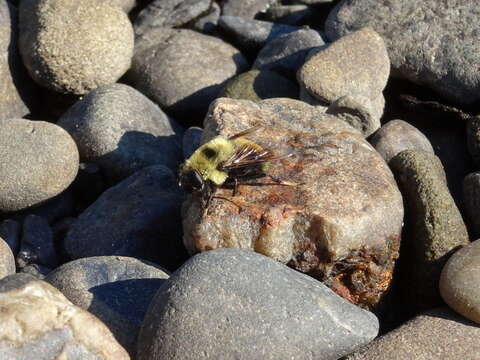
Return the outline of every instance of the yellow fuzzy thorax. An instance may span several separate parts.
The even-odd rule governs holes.
[[[221,136],[217,136],[205,144],[199,147],[183,165],[183,169],[194,169],[200,174],[205,181],[209,180],[218,186],[221,186],[226,180],[229,175],[225,172],[218,170],[218,165],[230,158],[236,150],[243,145],[247,144],[250,146],[261,149],[260,146],[246,139],[241,137],[229,140]]]

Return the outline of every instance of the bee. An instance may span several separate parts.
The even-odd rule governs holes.
[[[267,172],[270,163],[293,155],[277,156],[271,151],[244,137],[262,127],[256,126],[229,137],[217,136],[197,149],[179,168],[179,185],[187,191],[200,198],[203,210],[207,208],[212,197],[232,201],[225,198],[213,195],[216,189],[221,187],[234,189],[232,196],[235,196],[238,185],[278,185],[293,186],[298,184],[283,181]],[[266,177],[271,179],[274,183],[251,183],[251,180]]]

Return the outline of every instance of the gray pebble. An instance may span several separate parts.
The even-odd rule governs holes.
[[[389,0],[372,0],[358,1],[342,0],[330,14],[326,24],[326,34],[331,41],[364,27],[371,27],[383,37],[387,46],[394,73],[418,84],[428,86],[452,101],[464,104],[471,104],[480,99],[480,73],[477,66],[480,61],[478,34],[480,30],[478,4],[469,0],[459,0],[454,3],[434,0],[404,0],[393,3]]]
[[[178,188],[177,180],[170,170],[160,165],[154,165],[141,170],[106,191],[90,206],[82,213],[71,227],[64,241],[64,247],[68,255],[73,259],[91,256],[116,255],[138,257],[154,261],[167,268],[174,268],[185,259],[186,253],[181,240],[181,227],[180,210],[183,194]]]
[[[30,264],[18,270],[21,273],[25,273],[31,275],[37,279],[39,280],[43,280],[47,274],[49,274],[52,270],[52,269],[42,265],[38,264]]]
[[[0,211],[10,212],[24,209],[41,203],[59,194],[67,188],[74,179],[78,171],[79,155],[75,143],[65,130],[54,124],[41,121],[32,121],[20,119],[11,119],[0,123],[0,168]]]
[[[196,255],[173,274],[160,289],[151,303],[140,332],[137,359],[264,359],[337,359],[372,340],[378,333],[378,321],[374,315],[342,299],[317,280],[295,271],[267,257],[247,250],[237,249],[219,249]]]
[[[149,304],[158,289],[169,276],[166,272],[156,265],[146,261],[128,257],[110,256],[103,256],[99,257],[89,257],[69,262],[57,268],[44,279],[63,293],[73,304],[88,311],[96,316],[107,325],[117,339],[132,355],[135,351],[138,333]]]
[[[164,109],[185,122],[200,122],[207,110],[209,105],[216,97],[226,81],[233,76],[247,69],[247,61],[238,50],[220,39],[195,32],[191,30],[179,30],[154,28],[137,39],[135,54],[132,67],[129,74],[129,80],[136,88],[159,104]]]
[[[188,23],[209,10],[212,0],[154,0],[147,5],[138,15],[134,23],[135,34],[138,36],[148,31],[149,29],[157,27],[180,27]]]
[[[376,150],[380,153],[387,163],[396,155],[402,151],[407,150],[416,150],[425,151],[434,154],[432,146],[426,136],[421,133],[418,129],[406,122],[401,120],[391,120],[382,126],[369,140]]]
[[[221,4],[222,8],[222,14],[226,16],[237,16],[252,19],[256,16],[255,15],[266,10],[270,5],[277,0],[223,0]]]
[[[308,6],[304,5],[277,5],[271,7],[267,9],[265,14],[265,18],[269,21],[292,25],[300,25],[308,19],[313,16],[313,12]]]
[[[19,13],[20,17],[20,31],[19,46],[24,63],[33,79],[41,85],[53,90],[64,93],[84,94],[99,86],[116,82],[126,71],[130,66],[133,53],[134,37],[132,26],[126,14],[121,8],[96,0],[47,0],[43,1],[25,0],[20,3]]]
[[[10,247],[4,240],[0,233],[0,280],[9,275],[15,274],[16,271],[15,260],[14,256]]]
[[[317,31],[308,29],[302,29],[286,34],[285,34],[267,42],[265,46],[261,49],[252,67],[253,69],[270,70],[274,70],[286,75],[294,79],[297,71],[305,62],[308,54],[313,48],[321,47],[325,44],[321,36]]]
[[[210,8],[206,14],[200,17],[192,24],[192,28],[200,32],[208,34],[213,32],[216,29],[218,21],[220,17],[221,11],[220,6],[215,2],[213,2]]]
[[[268,42],[284,34],[290,33],[301,29],[300,27],[258,20],[249,19],[237,16],[221,16],[218,22],[218,26],[227,34],[232,37],[232,41],[241,49],[248,52],[255,52],[259,50]]]
[[[470,226],[470,229],[473,234],[475,238],[480,237],[480,218],[479,214],[480,210],[480,172],[475,172],[466,176],[463,183],[463,195],[465,215]]]
[[[110,182],[115,183],[131,175],[144,167],[156,164],[161,164],[175,170],[181,160],[181,143],[174,130],[174,120],[170,119],[158,106],[135,89],[123,84],[113,84],[101,87],[89,93],[79,101],[60,118],[58,125],[64,128],[74,138],[79,150],[81,160],[98,164]]]

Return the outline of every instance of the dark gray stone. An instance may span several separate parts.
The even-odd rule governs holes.
[[[14,256],[16,256],[19,250],[20,246],[21,224],[14,220],[10,219],[6,219],[0,223],[0,236],[9,246]]]
[[[446,308],[437,308],[421,314],[410,320],[398,328],[375,340],[359,352],[347,357],[346,360],[408,360],[417,359],[431,360],[436,359],[449,360],[468,359],[475,360],[480,352],[480,343],[478,339],[480,335],[480,327],[474,323],[467,320]]]
[[[276,5],[278,6],[273,6],[267,9],[265,14],[265,18],[269,21],[292,25],[300,25],[308,19],[309,19],[313,16],[313,12],[308,6],[304,5]]]
[[[38,264],[30,264],[18,270],[21,273],[25,273],[33,276],[37,279],[39,280],[43,280],[47,274],[49,274],[52,270],[52,269],[42,265]]]
[[[463,193],[465,216],[472,234],[473,234],[474,238],[480,238],[480,172],[475,172],[466,176],[463,183]]]
[[[18,267],[21,269],[30,264],[36,263],[51,268],[55,268],[58,264],[58,260],[56,250],[54,244],[54,240],[52,231],[47,221],[41,217],[34,215],[28,215],[25,219],[23,226],[23,231],[21,241],[20,250],[16,258]]]
[[[192,24],[192,29],[208,34],[212,32],[216,29],[219,18],[220,18],[221,12],[220,6],[215,2],[213,2],[210,8],[207,13],[199,18]]]
[[[480,117],[471,117],[467,122],[467,141],[468,149],[473,160],[476,166],[480,168]]]
[[[20,118],[26,115],[30,112],[29,107],[33,102],[32,98],[35,91],[34,84],[23,65],[18,49],[18,27],[17,9],[6,1],[0,1],[0,76],[2,83],[0,90],[0,121],[12,118]]]
[[[58,122],[74,139],[78,147],[81,160],[85,162],[92,162],[99,165],[110,182],[115,183],[131,175],[137,171],[147,166],[159,164],[164,165],[172,169],[176,169],[181,161],[181,140],[175,133],[174,122],[154,103],[135,89],[123,84],[113,84],[98,88],[84,97],[65,113]]]
[[[402,120],[391,120],[385,124],[377,131],[372,136],[369,141],[379,153],[380,153],[387,163],[396,155],[402,151],[407,150],[416,150],[425,151],[434,154],[432,146],[426,136],[420,132],[417,128]]]
[[[464,104],[470,104],[480,99],[480,73],[477,66],[480,60],[479,42],[475,41],[480,30],[478,3],[467,0],[458,0],[453,3],[434,0],[408,0],[404,1],[378,0],[355,1],[345,0],[340,2],[330,14],[326,24],[326,33],[329,39],[333,41],[346,34],[364,27],[371,27],[383,37],[387,46],[394,73],[421,85],[428,86],[452,101]]]
[[[59,194],[68,187],[77,174],[79,159],[78,151],[74,141],[66,131],[54,124],[41,121],[32,121],[20,119],[12,119],[0,122],[0,175],[0,211],[9,212],[21,210],[41,203]]]
[[[138,14],[134,24],[135,34],[138,36],[148,31],[152,28],[159,27],[180,27],[190,22],[201,15],[205,13],[209,10],[212,0],[154,0]]]
[[[19,48],[25,65],[33,79],[41,85],[58,92],[78,94],[84,94],[99,86],[116,82],[130,67],[134,44],[134,35],[132,26],[126,14],[120,7],[112,6],[105,2],[97,0],[47,0],[43,1],[31,0],[25,0],[20,2],[19,13],[20,27]]]
[[[64,248],[69,256],[74,259],[92,256],[115,255],[138,257],[151,260],[169,269],[174,268],[183,262],[186,256],[181,237],[181,227],[180,210],[183,194],[178,187],[176,178],[170,170],[160,165],[155,165],[143,169],[104,192],[96,201],[83,212],[72,226],[64,242]]]
[[[133,355],[135,352],[138,333],[149,304],[158,289],[169,276],[165,271],[155,264],[146,261],[127,257],[107,256],[91,257],[71,261],[57,268],[44,279],[57,288],[74,304],[93,314],[106,324],[121,344],[126,349]]]
[[[378,333],[378,321],[374,315],[342,299],[320,282],[262,255],[243,249],[218,249],[194,256],[168,279],[155,296],[146,315],[139,337],[137,359],[257,359],[336,359],[371,341]]]
[[[16,271],[15,260],[14,256],[10,247],[3,239],[0,234],[0,279],[1,279],[9,275],[15,274]]]
[[[236,16],[253,19],[255,15],[266,10],[270,4],[274,3],[277,0],[223,0],[221,4],[222,4],[222,14],[226,16]]]
[[[185,131],[183,139],[183,153],[184,159],[188,159],[199,146],[200,146],[203,129],[202,129],[198,127],[190,127]]]
[[[287,78],[273,71],[265,70],[251,70],[241,74],[229,81],[219,95],[219,97],[226,97],[234,99],[244,99],[254,101],[259,101],[264,99],[281,97],[282,98],[292,98],[297,99],[299,91],[298,85]]]
[[[298,69],[304,64],[308,54],[313,49],[325,45],[324,41],[317,31],[308,29],[302,29],[286,34],[282,35],[277,38],[270,41],[261,49],[252,67],[253,69],[270,70],[275,70],[288,76],[294,78]]]
[[[129,80],[136,88],[159,104],[163,108],[185,122],[199,122],[207,111],[209,105],[217,96],[224,84],[228,79],[245,70],[248,66],[247,61],[237,49],[218,38],[212,37],[189,30],[182,30],[154,28],[137,39],[133,64],[129,74]]]
[[[232,41],[241,49],[248,52],[255,52],[259,50],[268,42],[282,35],[296,31],[300,29],[300,27],[258,20],[248,19],[236,16],[221,16],[218,22],[218,26],[227,34],[232,37]]]
[[[433,306],[441,304],[438,283],[441,271],[448,258],[458,247],[469,243],[468,233],[460,213],[447,187],[445,174],[441,162],[435,155],[425,151],[404,150],[391,159],[389,163],[395,175],[406,204],[406,224],[403,235],[405,248],[402,253],[402,268],[403,284],[404,304],[417,309],[427,309]]]

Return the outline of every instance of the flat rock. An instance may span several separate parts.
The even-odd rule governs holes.
[[[480,172],[476,172],[470,174],[465,177],[463,184],[463,195],[465,215],[467,219],[470,226],[469,228],[474,235],[475,236],[480,236],[480,218],[478,214],[480,207]]]
[[[308,54],[312,49],[320,47],[325,44],[321,36],[317,31],[309,29],[301,29],[296,31],[285,34],[267,42],[265,46],[260,51],[252,67],[253,69],[270,70],[274,70],[294,78],[297,71],[305,62]]]
[[[40,121],[32,121],[20,119],[11,119],[7,121],[0,122],[0,167],[0,212],[8,212],[21,210],[41,203],[61,193],[74,179],[78,171],[79,155],[75,143],[68,133],[60,127],[51,123]]]
[[[313,97],[328,104],[345,95],[360,95],[373,100],[381,94],[387,82],[390,71],[390,64],[386,48],[383,40],[375,31],[365,28],[339,39],[324,49],[316,50],[299,70],[297,77],[300,85]]]
[[[192,21],[209,10],[212,0],[154,0],[147,5],[138,15],[135,21],[134,27],[136,36],[146,33],[149,29],[157,27],[179,27]]]
[[[378,332],[378,321],[374,315],[351,304],[339,297],[318,281],[254,252],[238,249],[219,249],[197,255],[192,258],[170,277],[160,289],[152,301],[140,333],[137,360],[154,359],[257,359],[336,359],[371,341]]]
[[[61,117],[57,124],[65,129],[74,139],[79,149],[80,157],[83,162],[95,163],[99,165],[110,182],[115,183],[131,175],[142,168],[152,165],[160,164],[176,170],[181,159],[179,155],[181,144],[180,136],[176,136],[175,128],[179,126],[171,119],[154,103],[135,89],[123,84],[114,84],[101,87],[91,92],[80,100]]]
[[[37,83],[50,89],[63,93],[84,94],[99,86],[116,82],[127,70],[130,66],[133,53],[134,39],[133,29],[127,15],[121,8],[96,0],[47,0],[43,1],[25,0],[20,3],[19,11],[20,19],[20,29],[19,46],[23,61],[31,76]]]
[[[6,241],[4,241],[0,233],[0,279],[1,279],[9,275],[15,274],[16,271],[15,260],[13,253]]]
[[[241,49],[248,52],[255,52],[259,50],[269,41],[271,41],[281,35],[293,32],[301,29],[300,27],[258,20],[249,19],[237,16],[224,16],[219,17],[218,27],[231,37],[233,42]]]
[[[0,88],[0,121],[12,118],[20,118],[30,113],[29,106],[32,102],[32,97],[35,90],[32,81],[23,65],[18,49],[18,22],[17,9],[5,0],[0,3],[0,77],[2,80],[2,85]]]
[[[441,295],[444,301],[454,310],[468,319],[480,324],[480,289],[478,285],[480,280],[480,240],[476,240],[457,251],[452,255],[444,267],[441,274],[439,286]]]
[[[188,120],[195,116],[201,119],[206,112],[211,101],[215,99],[225,83],[228,79],[245,70],[248,66],[246,60],[238,50],[220,39],[195,32],[191,30],[179,30],[160,28],[154,28],[137,39],[135,54],[132,67],[129,74],[129,78],[133,86],[152,99],[162,107],[181,119]]]
[[[345,358],[347,360],[422,360],[441,359],[450,360],[465,359],[474,360],[480,352],[480,347],[478,340],[480,333],[480,328],[473,323],[460,317],[448,308],[437,308],[416,316],[400,327],[373,341],[359,352]]]
[[[406,217],[407,224],[404,235],[405,247],[403,257],[405,279],[404,284],[405,303],[417,308],[427,308],[441,303],[438,285],[441,270],[448,258],[456,248],[469,243],[468,233],[460,213],[447,188],[445,175],[441,162],[435,155],[425,151],[404,150],[389,161],[398,182],[407,206]]]
[[[115,255],[137,257],[153,261],[167,268],[174,268],[185,260],[185,251],[181,242],[181,229],[180,208],[183,196],[171,171],[160,165],[154,165],[141,170],[104,192],[94,203],[81,213],[77,220],[71,227],[64,241],[64,247],[68,255],[73,259],[94,256]]]
[[[471,42],[478,37],[480,11],[476,3],[468,0],[459,0],[454,4],[433,0],[418,1],[414,0],[401,1],[394,4],[389,0],[379,0],[356,1],[345,0],[340,2],[330,14],[326,24],[326,34],[331,41],[366,26],[373,28],[383,37],[386,43],[393,70],[397,74],[418,84],[428,86],[452,101],[464,104],[470,104],[480,99],[480,76],[477,65],[480,61],[480,53],[477,42]]]
[[[265,11],[270,5],[277,0],[223,0],[221,4],[222,10],[222,14],[228,16],[236,16],[253,19],[257,13]]]
[[[218,97],[226,97],[234,99],[244,99],[254,101],[258,101],[270,98],[298,98],[298,85],[287,78],[273,71],[265,70],[251,70],[237,76],[228,82],[220,93]]]
[[[108,256],[90,257],[71,261],[57,268],[44,279],[63,293],[72,303],[96,316],[106,324],[123,347],[133,355],[135,352],[138,333],[149,304],[158,289],[169,275],[155,264],[129,257]]]
[[[391,120],[383,125],[369,140],[373,147],[380,153],[387,163],[397,154],[405,150],[414,150],[425,151],[434,154],[434,150],[427,137],[415,127],[408,123],[402,120]]]
[[[214,194],[228,200],[214,199],[207,210],[203,211],[197,198],[191,196],[185,205],[183,225],[185,245],[191,253],[224,247],[236,247],[254,250],[304,272],[312,274],[352,301],[368,306],[377,304],[391,279],[394,260],[397,256],[403,217],[402,199],[391,172],[382,158],[363,138],[359,132],[335,117],[324,114],[315,107],[293,99],[272,99],[259,102],[221,98],[212,104],[205,122],[203,143],[217,135],[229,136],[254,126],[261,125],[263,130],[249,134],[248,138],[280,155],[293,154],[271,166],[269,173],[299,186],[280,186],[262,178],[258,180],[271,185],[255,186],[239,186],[236,196],[232,197],[232,189],[218,188]],[[343,272],[343,263],[365,264],[365,267]],[[352,279],[367,269],[371,269],[361,281]],[[358,282],[355,290],[349,281]]]
[[[91,314],[74,305],[69,301],[56,289],[48,283],[41,281],[36,281],[26,274],[16,274],[5,278],[0,281],[0,306],[3,310],[0,314],[0,321],[3,325],[0,329],[0,358],[23,360],[32,359],[32,353],[37,360],[57,359],[61,358],[94,360],[99,358],[117,360],[130,359],[127,352],[119,345],[107,327]]]

